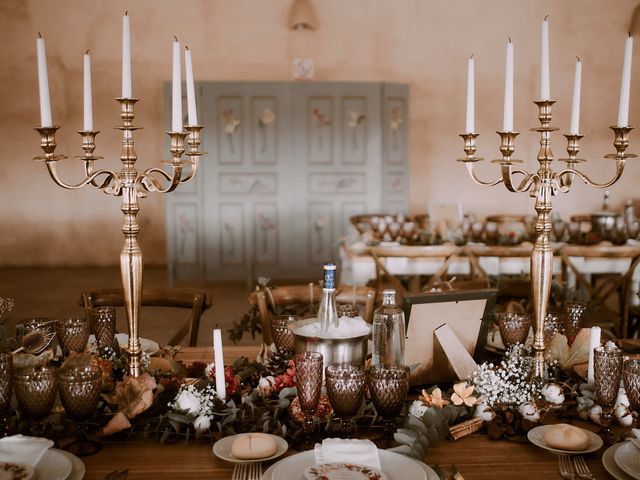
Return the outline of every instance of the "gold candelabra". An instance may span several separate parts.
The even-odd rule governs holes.
[[[537,157],[539,169],[533,173],[513,167],[523,161],[511,158],[516,148],[514,144],[518,131],[497,131],[501,139],[500,151],[503,158],[491,161],[500,165],[501,175],[496,181],[484,181],[479,178],[474,170],[475,164],[483,159],[476,156],[476,143],[477,133],[465,133],[460,135],[464,140],[465,157],[457,160],[464,163],[472,179],[477,183],[484,186],[493,186],[503,182],[509,192],[528,192],[535,200],[534,207],[537,213],[536,228],[536,239],[530,258],[530,270],[534,328],[533,359],[530,380],[539,387],[546,381],[544,327],[553,272],[553,251],[550,243],[552,196],[559,192],[566,193],[570,191],[574,176],[582,180],[587,184],[599,188],[606,188],[616,183],[622,174],[626,159],[637,155],[625,153],[629,143],[628,136],[633,127],[623,127],[613,126],[615,154],[606,155],[605,158],[615,160],[616,166],[615,174],[610,180],[603,183],[597,183],[577,169],[577,165],[586,160],[578,158],[581,134],[566,134],[568,158],[559,159],[566,163],[566,168],[556,171],[552,171],[553,154],[551,150],[551,132],[558,130],[551,126],[553,99],[533,102],[538,106],[539,112],[538,116],[541,126],[532,130],[540,133],[540,147]]]
[[[108,194],[122,197],[121,210],[124,215],[122,230],[125,240],[120,256],[120,265],[125,307],[129,332],[128,349],[130,357],[129,366],[129,375],[138,376],[142,373],[141,355],[142,351],[138,333],[141,303],[143,258],[141,249],[138,242],[139,225],[136,220],[139,209],[138,199],[145,196],[150,192],[168,193],[176,189],[179,185],[190,181],[197,172],[199,158],[204,153],[199,151],[201,126],[185,126],[187,133],[169,131],[171,159],[162,162],[165,168],[151,167],[139,175],[135,167],[137,157],[134,146],[134,131],[142,128],[133,125],[136,98],[116,98],[121,107],[122,126],[115,127],[123,132],[122,148],[120,156],[123,168],[118,172],[104,169],[95,171],[94,163],[104,157],[94,156],[96,131],[81,131],[83,155],[76,157],[83,161],[85,178],[77,184],[69,184],[60,179],[57,172],[57,162],[67,157],[55,154],[56,145],[55,134],[59,126],[34,128],[39,132],[44,156],[35,157],[34,160],[44,161],[51,177],[56,184],[66,189],[78,189],[89,184]],[[187,159],[182,158],[185,153],[185,138],[188,144]]]

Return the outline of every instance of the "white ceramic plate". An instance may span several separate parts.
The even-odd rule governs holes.
[[[378,449],[383,472],[391,479],[432,480],[438,480],[439,478],[435,472],[428,466],[422,462],[414,459],[394,452]],[[315,454],[313,450],[310,450],[287,457],[272,465],[267,469],[263,475],[262,480],[301,480],[305,469],[310,466],[315,464]]]
[[[615,463],[627,474],[636,480],[640,480],[640,450],[630,442],[625,442],[615,451],[614,455]]]
[[[63,450],[55,449],[50,449],[62,454],[71,462],[72,466],[72,470],[65,480],[82,480],[86,472],[86,468],[84,464],[81,459],[69,452]]]
[[[603,454],[602,459],[603,465],[609,474],[617,480],[633,480],[633,477],[628,475],[620,468],[616,462],[614,457],[615,453],[624,443],[619,443],[609,447]]]
[[[544,435],[551,425],[542,425],[534,428],[528,432],[527,436],[530,441],[535,445],[549,451],[560,454],[575,455],[590,453],[598,450],[602,447],[603,443],[602,439],[597,434],[585,429],[580,429],[588,435],[589,439],[589,444],[586,449],[578,451],[566,450],[558,449],[548,446],[544,439]]]
[[[263,458],[246,460],[248,459],[237,459],[232,453],[232,446],[235,440],[248,434],[244,433],[225,437],[216,442],[213,446],[213,453],[220,459],[236,463],[247,463],[260,462],[274,459],[284,454],[288,448],[288,443],[281,437],[269,434],[262,434],[267,435],[273,439],[276,445],[276,450],[273,455]]]
[[[340,463],[328,463],[330,464],[315,465],[307,467],[304,471],[304,477],[308,480],[389,480],[386,475],[378,470],[359,465]]]
[[[57,449],[48,449],[36,466],[36,474],[35,478],[38,480],[67,480],[73,469],[71,460],[68,459],[67,456]]]
[[[152,340],[144,338],[139,338],[143,352],[152,355],[156,353],[159,349],[158,343]],[[127,333],[119,333],[115,335],[115,336],[121,348],[126,349],[128,346],[128,341],[129,337]]]

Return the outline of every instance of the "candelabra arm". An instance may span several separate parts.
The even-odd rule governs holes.
[[[117,186],[119,182],[117,173],[109,170],[98,170],[87,175],[83,180],[76,184],[70,184],[63,181],[58,175],[55,161],[45,161],[49,174],[55,183],[65,189],[79,189],[90,183],[100,189],[105,189],[108,185],[112,184],[112,189],[118,190]],[[100,183],[96,179],[104,174],[104,178]]]
[[[164,170],[156,167],[147,169],[142,175],[138,177],[137,182],[146,192],[151,192],[168,193],[176,189],[181,182],[180,180],[182,173],[182,164],[178,165],[172,165],[172,170],[171,175]],[[153,174],[157,174],[164,178],[169,184],[165,187],[162,186],[162,181],[154,177]]]
[[[503,181],[503,177],[493,181],[484,181],[480,179],[477,175],[475,171],[475,162],[465,162],[465,165],[470,176],[474,182],[482,186],[494,186],[501,183]]]
[[[537,174],[532,174],[523,170],[511,170],[512,163],[502,163],[501,168],[502,180],[509,191],[521,193],[529,190],[532,184],[534,184],[538,178]],[[513,181],[513,175],[517,174],[521,174],[524,177],[516,187]]]
[[[560,178],[571,174],[576,176],[592,187],[599,188],[607,188],[613,185],[620,179],[624,169],[625,163],[625,159],[618,159],[616,162],[616,171],[613,177],[608,181],[601,183],[596,182],[584,173],[576,169],[568,168],[558,172],[557,176]],[[572,182],[568,181],[568,186],[570,186]],[[563,184],[567,185],[566,180]]]

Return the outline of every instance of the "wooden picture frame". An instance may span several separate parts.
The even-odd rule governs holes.
[[[468,358],[471,354],[475,359],[484,350],[491,318],[495,306],[497,290],[493,289],[425,293],[405,296],[403,306],[406,330],[405,359],[407,365],[419,365],[411,371],[411,384],[424,384],[449,383],[458,380],[456,372],[450,361],[451,352],[458,348],[460,353]],[[436,337],[435,331],[444,324],[448,325],[460,342],[455,345],[441,345]],[[468,355],[461,351],[463,346]],[[444,352],[447,347],[448,354]]]

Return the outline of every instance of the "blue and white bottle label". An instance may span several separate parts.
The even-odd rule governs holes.
[[[324,276],[323,289],[335,289],[335,277],[336,265],[333,263],[324,263]]]

